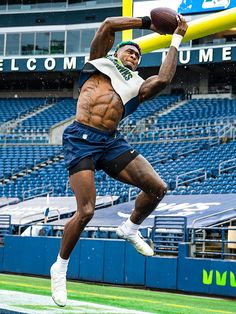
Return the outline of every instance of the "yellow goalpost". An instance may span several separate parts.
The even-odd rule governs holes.
[[[211,34],[217,33],[231,28],[236,27],[236,8],[226,10],[215,13],[209,14],[205,17],[194,20],[188,23],[189,27],[182,42],[186,42],[190,40],[196,39],[207,36]],[[138,43],[142,49],[142,53],[148,53],[154,51],[158,49],[169,47],[171,41],[172,35],[160,35],[156,33],[148,35],[134,39],[134,41]],[[123,0],[123,16],[132,16],[133,10],[133,0]],[[132,39],[132,32],[123,31],[123,35],[122,40]]]

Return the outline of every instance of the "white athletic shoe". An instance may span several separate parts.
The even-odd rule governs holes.
[[[51,288],[52,298],[55,303],[59,306],[62,307],[66,306],[67,300],[66,280],[66,274],[61,273],[57,271],[55,262],[51,267],[50,271],[51,277]]]
[[[138,252],[145,256],[153,256],[154,254],[154,252],[152,248],[143,240],[141,235],[139,231],[135,234],[128,234],[125,229],[124,227],[124,223],[118,227],[116,231],[116,233],[118,236],[118,237],[128,241],[133,245]]]

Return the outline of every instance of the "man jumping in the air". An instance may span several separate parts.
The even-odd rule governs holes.
[[[60,251],[56,262],[51,266],[52,298],[58,306],[65,306],[67,301],[66,280],[66,273],[70,255],[86,225],[93,216],[95,207],[96,193],[94,174],[95,169],[101,169],[117,180],[137,187],[142,190],[136,200],[134,209],[129,219],[117,228],[117,233],[119,237],[127,240],[134,245],[137,251],[146,256],[152,256],[154,253],[151,247],[139,236],[138,229],[140,225],[157,206],[167,192],[166,185],[146,159],[131,147],[117,130],[117,126],[122,119],[135,111],[141,103],[155,96],[170,83],[176,71],[178,48],[187,29],[187,24],[183,17],[179,15],[177,16],[178,26],[175,31],[169,51],[161,67],[158,75],[151,76],[145,81],[135,72],[141,57],[141,51],[139,46],[133,42],[123,42],[117,46],[114,57],[107,56],[113,45],[116,32],[131,29],[139,28],[157,31],[149,17],[137,18],[121,17],[107,18],[101,25],[92,41],[89,60],[84,66],[81,72],[79,84],[81,89],[78,101],[75,121],[64,130],[63,142],[65,161],[69,174],[70,184],[77,200],[77,211],[72,218],[65,226]]]

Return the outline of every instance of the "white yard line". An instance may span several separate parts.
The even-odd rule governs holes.
[[[15,311],[20,313],[35,314],[54,314],[58,313],[62,314],[65,313],[98,314],[114,314],[112,313],[121,314],[150,314],[147,312],[138,311],[125,309],[109,306],[86,302],[82,302],[73,300],[68,300],[67,306],[63,308],[56,306],[52,300],[49,296],[43,296],[20,292],[12,291],[0,290],[0,313],[5,313],[1,310],[8,310]]]

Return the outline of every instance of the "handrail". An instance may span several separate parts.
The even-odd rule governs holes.
[[[13,226],[18,227],[18,233],[16,234],[21,235],[21,232],[22,228],[27,228],[31,227],[31,234],[32,232],[32,227],[36,226],[49,227],[61,227],[63,229],[64,227],[65,226],[60,224],[56,225],[53,224],[40,222],[41,223],[32,223],[22,224],[18,223],[20,224],[16,224]]]
[[[215,213],[204,216],[197,218],[194,220],[193,221],[191,225],[191,228],[194,228],[195,223],[206,218],[213,217],[220,214],[225,213],[229,211],[235,210],[236,212],[236,208],[231,208],[226,210],[225,210]]]
[[[22,220],[32,217],[37,216],[42,214],[43,215],[44,215],[44,211],[43,211],[41,212],[40,212],[32,214],[26,215],[21,217],[19,221],[19,224],[22,224]],[[49,213],[51,213],[55,211],[56,213],[57,211],[58,216],[57,214],[57,219],[60,219],[60,211],[58,209],[54,209],[50,211],[49,209]]]
[[[179,178],[186,175],[191,174],[202,171],[204,172],[204,175],[198,176],[195,177],[191,179],[187,179],[181,182],[182,184],[188,182],[194,181],[198,179],[203,178],[206,180],[207,176],[207,172],[205,168],[200,168],[198,169],[184,173],[181,174],[176,176],[176,188],[178,187],[180,183],[179,182]]]
[[[233,161],[236,161],[236,158],[232,158],[234,159],[229,159],[229,160],[221,162],[219,165],[219,175],[223,172],[229,170],[229,169],[233,169],[236,168],[236,162],[235,165],[227,168],[223,168],[223,165],[229,163]]]
[[[70,184],[70,180],[68,179],[65,186],[65,192],[66,196],[70,196],[68,194],[69,189],[73,190],[72,189]]]
[[[27,190],[23,192],[23,198],[22,196],[23,201],[25,201],[32,198],[33,197],[35,198],[36,197],[50,193],[53,194],[54,190],[54,189],[55,188],[50,185],[44,185],[46,186],[41,186],[31,189]],[[48,187],[52,190],[49,190],[45,192],[43,192],[33,196],[29,196],[28,198],[25,198],[25,194],[31,192],[35,190],[47,188]]]
[[[218,135],[220,138],[223,137],[230,136],[228,137],[233,138],[234,136],[235,130],[235,126],[231,123],[233,122],[228,122],[229,123],[225,125],[225,127],[224,125],[220,131],[219,129]]]
[[[228,223],[233,223],[231,222],[236,221],[236,217],[234,218],[230,218],[230,219],[223,222],[219,222],[216,224],[211,225],[211,227],[217,227],[220,223],[220,225]]]
[[[174,121],[162,123],[157,123],[159,124],[155,126],[153,130],[156,131],[163,130],[165,129],[170,130],[184,128],[201,127],[222,125],[223,127],[227,122],[227,124],[231,124],[235,122],[236,120],[236,116],[234,115],[229,115],[231,116],[210,118],[196,119],[181,121]],[[137,123],[143,120],[147,120],[151,118],[155,120],[158,117],[159,113],[158,111],[157,114],[148,116],[147,117],[140,120],[136,121]],[[126,126],[128,127],[129,118],[126,121]],[[145,125],[147,126],[150,124],[146,121],[145,121]]]
[[[236,240],[235,238],[236,226],[228,226],[226,227],[219,227],[215,228],[209,227],[202,227],[200,231],[199,228],[194,228],[190,229],[191,233],[191,245],[196,247],[193,252],[192,250],[193,255],[198,256],[204,257],[203,258],[207,255],[218,257],[220,256],[221,260],[228,256],[235,257],[236,253],[227,251],[225,246],[227,243],[228,249],[232,248],[236,248]],[[218,231],[219,235],[218,237],[211,238],[212,234],[210,233],[208,237],[206,232],[207,230],[212,231]],[[214,251],[207,249],[207,245],[217,244],[219,246],[217,251]],[[201,238],[199,238],[199,231],[203,232],[200,234]],[[199,243],[202,247],[199,251]],[[197,232],[198,238],[196,235]]]
[[[131,201],[133,199],[131,194],[133,190],[134,191],[135,191],[138,189],[135,187],[130,187],[128,193],[128,201]]]

